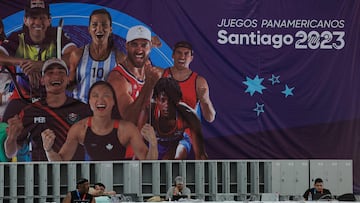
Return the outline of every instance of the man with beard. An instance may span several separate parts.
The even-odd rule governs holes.
[[[149,61],[149,54],[152,46],[151,41],[151,33],[149,29],[143,26],[139,25],[130,28],[126,37],[126,43],[127,59],[121,64],[120,64],[111,71],[108,77],[108,82],[112,85],[116,92],[117,106],[121,116],[125,120],[131,121],[141,130],[143,123],[139,122],[141,119],[144,108],[150,104],[150,100],[152,95],[152,91],[156,83],[162,74],[162,69],[153,67]],[[126,155],[127,158],[133,158],[133,153],[130,147],[128,148]]]
[[[76,190],[68,192],[66,196],[63,201],[63,203],[77,203],[75,202],[82,203],[95,203],[95,199],[92,195],[88,193],[89,191],[89,183],[88,179],[84,178],[82,178],[78,180],[76,184]]]

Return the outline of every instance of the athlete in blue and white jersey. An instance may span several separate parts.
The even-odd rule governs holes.
[[[73,97],[82,101],[83,102],[88,103],[88,95],[89,89],[94,82],[101,80],[105,80],[108,74],[116,65],[116,55],[115,51],[111,51],[108,56],[105,60],[96,60],[92,58],[90,51],[90,43],[84,47],[82,56],[80,61],[77,67],[76,74],[76,79],[77,83],[76,87],[73,91]]]
[[[81,48],[77,49],[70,54],[69,60],[70,82],[77,85],[73,91],[73,97],[82,101],[88,104],[88,95],[89,89],[94,82],[101,80],[106,80],[109,73],[116,65],[121,62],[121,58],[125,57],[123,53],[117,50],[114,45],[112,33],[112,19],[110,13],[105,9],[98,9],[91,12],[88,31],[92,39],[90,43]]]

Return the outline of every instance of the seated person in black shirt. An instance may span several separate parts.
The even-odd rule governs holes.
[[[95,198],[94,200],[93,196],[88,193],[89,189],[89,181],[87,180],[88,179],[82,178],[76,182],[76,190],[68,192],[65,198],[64,197],[63,203],[95,203]]]
[[[303,195],[304,199],[308,201],[311,200],[327,199],[331,198],[331,192],[327,189],[323,188],[323,181],[321,178],[317,178],[314,183],[314,187],[307,190],[306,191]]]

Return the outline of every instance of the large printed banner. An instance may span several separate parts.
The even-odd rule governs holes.
[[[142,0],[98,1],[52,1],[50,5],[53,26],[57,26],[60,18],[64,19],[64,29],[78,46],[82,46],[90,41],[87,28],[91,11],[100,8],[105,8],[111,13],[113,20],[113,31],[118,48],[124,51],[126,31],[132,26],[140,24],[150,28],[153,35],[158,35],[163,45],[151,51],[150,57],[153,64],[163,68],[172,66],[172,46],[178,41],[186,40],[192,43],[194,50],[194,59],[189,67],[206,79],[210,88],[210,97],[217,112],[215,121],[211,123],[202,120],[206,151],[210,159],[352,159],[354,163],[354,180],[355,192],[360,186],[360,136],[360,90],[360,5],[360,1],[313,0],[273,0],[269,1],[255,0],[235,0],[209,1],[205,0],[157,1]],[[0,15],[3,19],[7,35],[14,31],[21,29],[24,15],[22,0],[0,2],[2,10]]]

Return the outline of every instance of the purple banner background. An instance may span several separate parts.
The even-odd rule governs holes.
[[[61,1],[66,3],[75,2],[101,5],[124,13],[146,24],[169,46],[180,40],[186,40],[193,43],[195,52],[193,61],[189,67],[206,78],[210,87],[210,95],[217,112],[216,121],[210,124],[203,121],[206,148],[210,159],[352,159],[354,164],[354,192],[360,193],[360,162],[359,149],[360,117],[359,98],[360,76],[360,1],[323,0],[319,1],[276,0],[266,1],[235,0],[213,1],[200,0],[196,1],[189,0],[169,1],[162,0],[80,1]],[[252,32],[261,36],[265,34],[274,35],[291,35],[295,40],[289,45],[284,44],[279,48],[262,43],[258,45],[220,44],[218,33],[221,29],[234,34],[248,34]],[[335,49],[333,45],[331,49],[313,48],[295,49],[296,35],[299,31],[323,33],[329,31],[334,38],[330,41],[338,43],[335,32],[344,32],[344,48]],[[337,26],[308,28],[303,26],[297,27],[271,27],[261,26],[263,20],[295,20],[343,20],[343,26]],[[0,15],[3,19],[23,9],[21,0],[0,2],[2,10]],[[218,26],[222,19],[248,19],[254,23],[252,27],[237,26],[233,27]],[[247,84],[257,78],[257,83],[252,90]],[[279,83],[273,83],[270,79],[279,76]],[[258,103],[264,112],[256,111]],[[307,45],[307,41],[301,44]]]

